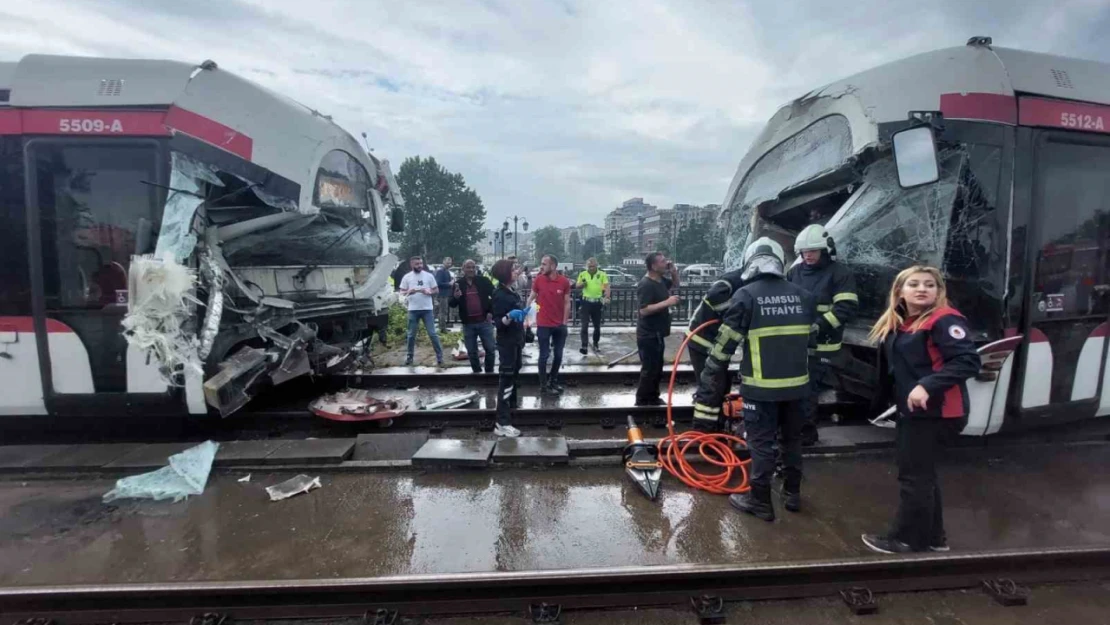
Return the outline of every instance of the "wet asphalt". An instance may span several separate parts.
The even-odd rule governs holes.
[[[99,497],[113,486],[110,478],[0,480],[0,585],[356,577],[424,573],[507,571],[688,563],[739,563],[868,557],[858,534],[883,530],[893,514],[897,493],[893,462],[887,453],[807,460],[803,513],[791,514],[778,507],[779,520],[770,524],[733,511],[724,497],[694,492],[667,476],[658,502],[646,500],[616,467],[480,470],[419,473],[319,473],[324,487],[284,501],[269,502],[263,488],[293,476],[289,473],[253,473],[249,482],[239,482],[243,472],[214,473],[203,494],[178,503],[130,501],[102,504]],[[958,551],[1110,544],[1110,444],[957,450],[941,471],[950,544]]]

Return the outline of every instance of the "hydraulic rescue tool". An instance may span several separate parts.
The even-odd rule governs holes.
[[[654,446],[645,442],[641,431],[635,422],[633,417],[629,414],[627,435],[628,443],[623,452],[623,459],[625,463],[626,472],[637,485],[652,501],[658,497],[662,473],[662,466],[658,458],[658,449]]]

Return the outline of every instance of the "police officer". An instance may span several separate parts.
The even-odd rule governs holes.
[[[815,352],[810,356],[809,367],[810,384],[812,392],[806,406],[806,417],[802,432],[802,446],[813,446],[818,440],[817,422],[818,398],[821,382],[826,372],[840,353],[844,326],[855,317],[858,307],[858,299],[854,277],[849,269],[835,261],[835,248],[832,238],[821,224],[811,224],[799,233],[795,241],[795,250],[801,258],[801,262],[790,269],[788,276],[789,281],[810,292],[815,297],[818,327]]]
[[[695,335],[693,331],[707,321],[714,320],[719,321],[729,305],[730,300],[734,292],[743,286],[742,275],[744,269],[742,266],[725,274],[712,284],[693,314],[686,334],[690,337],[687,347],[691,364],[693,367],[695,380],[700,379],[710,352],[719,333],[719,323],[704,328]],[[695,417],[695,427],[700,430],[711,431],[720,428],[717,418],[711,414],[696,412]],[[730,383],[727,368],[719,368],[717,371],[719,379],[715,382],[728,394]]]
[[[780,244],[764,236],[751,244],[744,253],[743,286],[731,298],[716,339],[699,380],[695,403],[695,417],[701,412],[716,418],[725,395],[719,381],[719,369],[726,369],[738,345],[743,344],[740,372],[746,438],[752,458],[749,492],[730,496],[729,501],[733,507],[767,521],[775,519],[771,498],[771,480],[775,465],[775,437],[782,433],[785,480],[783,490],[784,507],[791,511],[800,511],[801,451],[799,435],[810,390],[807,359],[816,314],[813,297],[804,289],[787,281],[784,275],[784,254]]]

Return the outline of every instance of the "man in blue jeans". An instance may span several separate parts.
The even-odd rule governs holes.
[[[563,351],[568,332],[566,321],[569,316],[572,284],[569,279],[557,272],[557,258],[549,254],[542,257],[539,275],[533,281],[529,305],[534,301],[539,303],[539,309],[537,313],[537,337],[539,344],[539,371],[540,389],[542,394],[561,394],[564,389],[559,380],[558,375],[562,360]],[[550,374],[546,371],[547,360],[553,347],[552,364]]]
[[[449,304],[459,309],[459,318],[463,325],[464,340],[473,373],[483,372],[479,360],[478,342],[480,338],[485,353],[484,368],[485,373],[493,373],[495,360],[494,329],[492,322],[491,300],[494,288],[492,283],[488,278],[478,275],[475,261],[468,259],[462,265],[463,278],[454,284]]]
[[[433,304],[433,297],[439,292],[434,275],[425,270],[421,256],[413,256],[410,260],[411,271],[402,278],[398,292],[407,297],[408,317],[406,366],[411,366],[413,362],[417,326],[422,320],[435,352],[438,366],[443,366],[443,351],[436,331]]]

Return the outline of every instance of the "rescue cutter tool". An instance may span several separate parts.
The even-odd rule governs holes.
[[[658,451],[656,447],[645,442],[641,431],[635,422],[633,417],[629,414],[627,435],[628,443],[623,452],[623,459],[625,463],[626,472],[642,491],[653,501],[658,497],[662,475],[662,466],[658,459]]]

